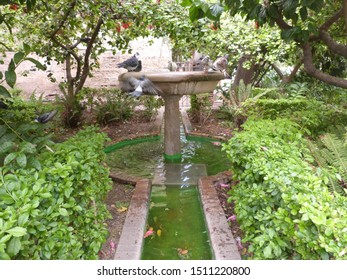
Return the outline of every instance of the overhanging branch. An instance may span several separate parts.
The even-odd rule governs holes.
[[[313,65],[312,50],[311,44],[307,43],[303,45],[304,59],[304,68],[307,73],[312,76],[323,82],[339,87],[347,89],[347,79],[335,77],[320,71]]]

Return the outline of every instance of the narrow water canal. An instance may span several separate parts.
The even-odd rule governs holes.
[[[180,162],[173,164],[164,163],[163,154],[163,146],[162,139],[151,139],[151,141],[126,146],[108,153],[107,160],[108,165],[115,171],[120,171],[133,176],[149,178],[153,182],[146,229],[147,235],[144,239],[142,258],[146,260],[155,259],[173,260],[180,259],[207,260],[212,258],[209,240],[197,185],[199,176],[213,175],[229,169],[228,161],[226,155],[217,144],[202,138],[191,141],[187,140],[182,130],[181,134],[182,152],[182,158]]]

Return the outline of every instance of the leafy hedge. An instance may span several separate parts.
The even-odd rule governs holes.
[[[328,105],[318,100],[302,98],[298,98],[294,99],[247,99],[237,113],[239,116],[246,117],[253,117],[266,119],[287,118],[298,124],[306,134],[318,135],[326,131],[330,127],[347,123],[347,114],[345,109],[338,106]]]
[[[347,259],[347,199],[337,194],[331,194],[321,178],[316,175],[310,163],[305,142],[299,129],[298,125],[286,119],[266,120],[257,120],[249,119],[244,125],[244,130],[235,134],[224,147],[231,161],[234,178],[240,182],[230,192],[230,200],[235,201],[235,210],[239,224],[245,235],[244,242],[250,242],[249,250],[254,253],[254,259]]]
[[[105,220],[109,215],[103,200],[111,186],[107,168],[101,164],[104,158],[103,145],[106,138],[104,134],[98,134],[94,128],[89,128],[79,133],[65,142],[49,147],[46,152],[39,154],[40,165],[36,165],[36,169],[26,163],[25,154],[21,153],[21,160],[16,159],[17,154],[9,154],[5,160],[5,165],[0,168],[0,259],[96,259],[99,250],[107,235]]]

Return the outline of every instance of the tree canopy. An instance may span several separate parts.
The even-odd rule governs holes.
[[[253,20],[261,27],[266,25],[277,26],[281,31],[282,40],[293,41],[302,52],[302,57],[305,71],[311,76],[329,84],[344,88],[347,88],[347,81],[345,77],[340,77],[341,73],[329,73],[323,68],[318,65],[316,59],[320,59],[329,52],[333,56],[345,61],[347,57],[347,38],[346,34],[347,26],[347,0],[340,1],[308,0],[299,1],[297,0],[284,0],[278,1],[266,0],[262,1],[258,0],[248,0],[244,1],[236,0],[207,1],[197,0],[183,0],[181,4],[189,8],[189,12],[191,20],[197,20],[201,18],[206,17],[214,21],[219,22],[222,14],[227,13],[233,16],[239,14],[248,20]]]

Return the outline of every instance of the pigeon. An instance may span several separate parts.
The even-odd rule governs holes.
[[[137,51],[137,53],[133,55],[133,56],[126,60],[122,62],[117,64],[117,67],[120,68],[124,68],[128,70],[129,71],[135,71],[133,70],[137,69],[139,63],[138,56],[139,58],[139,54]]]
[[[51,120],[56,114],[57,112],[57,110],[53,110],[53,111],[45,113],[39,116],[35,119],[35,122],[38,122],[44,124]]]
[[[193,67],[193,71],[203,71],[207,70],[209,66],[212,67],[212,63],[209,56],[207,55],[201,54],[196,51],[195,51],[191,60],[192,65]]]
[[[230,79],[230,75],[227,72],[228,60],[228,56],[227,54],[221,57],[219,57],[213,62],[212,69],[215,71],[219,71],[223,73],[225,77],[225,78]]]
[[[142,64],[141,60],[138,60],[138,64],[137,67],[133,70],[128,70],[128,72],[140,72],[142,69]]]
[[[172,61],[169,61],[168,63],[168,67],[166,68],[168,68],[170,72],[174,72],[177,71],[177,67],[178,68],[176,63]]]
[[[133,97],[139,97],[143,95],[157,95],[162,93],[162,91],[158,88],[144,75],[143,75],[138,79],[131,77],[121,83],[121,89],[126,92],[129,92],[129,95]]]

